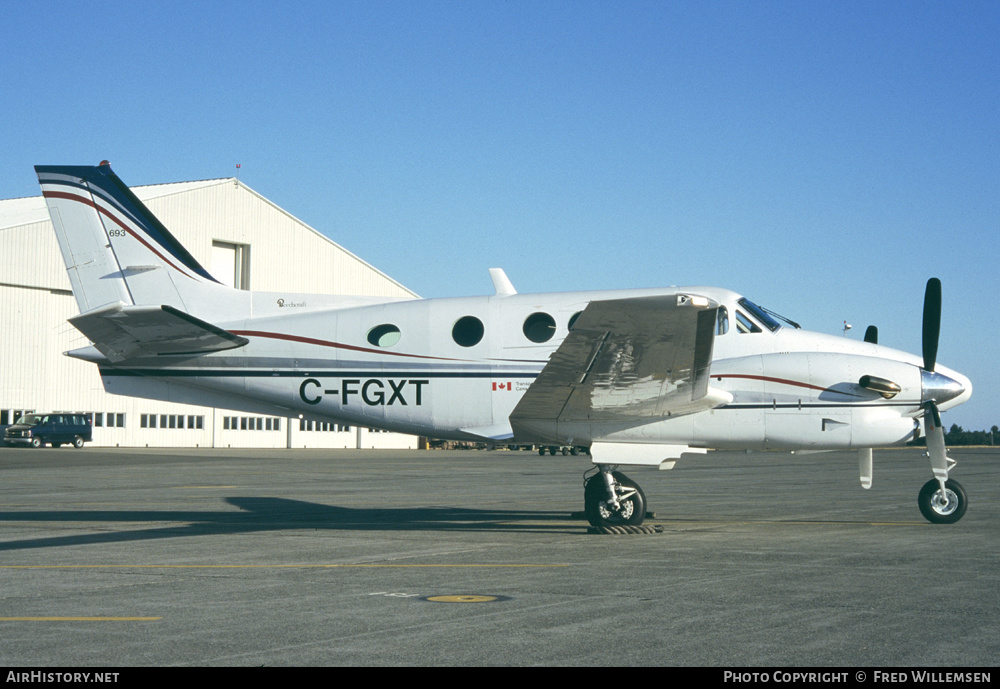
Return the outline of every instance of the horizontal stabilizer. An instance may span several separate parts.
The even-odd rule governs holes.
[[[113,363],[146,356],[192,354],[203,354],[241,347],[247,344],[248,340],[167,305],[147,306],[129,306],[119,302],[98,308],[68,320],[93,342],[94,346]]]

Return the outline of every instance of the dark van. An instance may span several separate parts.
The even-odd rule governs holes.
[[[4,442],[8,445],[29,445],[36,448],[48,443],[55,447],[65,444],[72,444],[79,449],[92,440],[92,426],[85,415],[70,413],[33,413],[24,415],[4,431]]]

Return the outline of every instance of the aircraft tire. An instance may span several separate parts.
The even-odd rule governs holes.
[[[918,496],[918,503],[921,513],[929,522],[937,524],[950,524],[959,521],[965,514],[967,507],[967,499],[963,486],[953,479],[948,479],[945,484],[947,494],[945,500],[941,499],[940,485],[937,479],[931,479],[921,489]]]
[[[617,512],[610,511],[604,506],[607,496],[606,487],[600,473],[592,476],[585,486],[585,514],[589,523],[596,528],[627,525],[636,526],[642,524],[646,513],[646,500],[643,492],[637,484],[622,473],[615,471],[612,475],[617,485],[616,492],[622,494],[630,492],[634,489],[634,493],[621,501],[621,509]]]

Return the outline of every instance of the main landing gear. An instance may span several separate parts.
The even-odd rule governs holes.
[[[609,465],[598,465],[599,472],[591,476],[586,482],[584,492],[586,519],[597,529],[621,526],[637,526],[643,523],[646,513],[646,499],[640,487],[623,473],[614,470]]]

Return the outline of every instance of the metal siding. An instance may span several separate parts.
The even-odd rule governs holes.
[[[250,245],[250,288],[255,291],[280,291],[325,294],[344,294],[403,297],[414,296],[411,292],[314,230],[264,199],[251,190],[230,180],[221,180],[216,184],[180,193],[146,200],[146,204],[204,266],[211,265],[211,241],[215,240]]]
[[[2,384],[0,388],[0,405],[9,408],[30,408],[41,410],[88,411],[105,397],[94,367],[81,361],[62,356],[62,352],[90,344],[87,340],[65,320],[76,313],[76,303],[71,295],[53,294],[46,290],[30,289],[0,285],[0,320],[3,324],[3,345],[0,349]]]
[[[11,227],[0,230],[0,283],[51,290],[64,290],[68,292],[71,287],[50,220],[46,220],[15,227]]]

